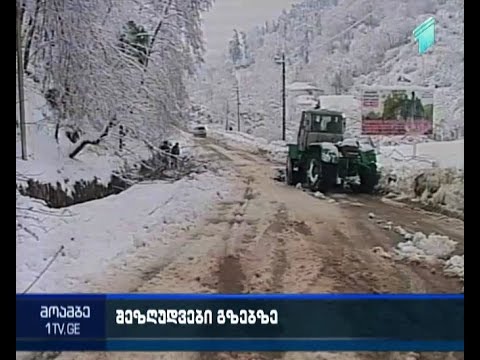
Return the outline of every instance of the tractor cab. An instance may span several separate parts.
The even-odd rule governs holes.
[[[323,109],[316,109],[312,110],[303,111],[299,129],[297,143],[300,151],[304,151],[309,146],[320,143],[336,143],[342,141],[345,128],[345,118],[342,113]]]

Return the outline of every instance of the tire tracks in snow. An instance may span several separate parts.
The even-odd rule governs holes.
[[[371,253],[371,246],[393,242],[392,234],[380,230],[363,215],[369,211],[368,206],[356,207],[346,204],[331,204],[317,200],[306,194],[271,181],[269,168],[264,163],[242,155],[246,151],[226,149],[206,142],[205,147],[212,151],[216,159],[232,172],[230,180],[239,183],[240,199],[222,204],[217,208],[216,216],[197,226],[196,233],[188,232],[186,236],[191,236],[186,245],[174,255],[169,263],[154,269],[145,278],[145,282],[136,290],[148,292],[220,292],[289,292],[308,293],[351,292],[409,292],[435,289],[439,292],[449,288],[449,284],[436,275],[427,275]],[[219,353],[172,353],[78,354],[75,359],[96,359],[231,360],[271,360],[275,359],[296,360],[341,360],[354,359],[377,360],[383,359],[404,360],[407,354],[395,353],[241,353],[223,352]],[[442,359],[435,354],[421,354],[420,359]]]
[[[276,258],[272,261],[270,253],[264,258],[271,269],[265,273],[272,275],[270,281],[259,280],[261,274],[257,266],[250,267],[251,263],[245,262],[246,258],[253,256],[257,258],[253,263],[258,265],[259,247],[264,245],[261,241],[264,235],[274,228],[270,222],[259,234],[258,229],[258,222],[266,220],[261,218],[254,221],[249,221],[252,217],[260,213],[255,209],[251,209],[252,203],[256,198],[254,177],[249,175],[243,175],[246,186],[243,195],[243,202],[233,209],[234,221],[231,227],[224,237],[225,243],[224,254],[218,261],[217,269],[215,273],[217,280],[216,292],[223,293],[269,292],[280,289],[281,280],[286,269],[285,264],[285,252],[282,246],[283,239],[275,243],[275,249],[272,255]],[[254,359],[263,360],[283,359],[283,353],[243,353],[221,352],[203,352],[198,354],[197,359],[202,360]],[[284,229],[286,217],[278,212],[278,217],[276,223],[282,231]],[[247,160],[246,166],[252,163],[253,159],[241,156],[241,160]],[[235,161],[236,154],[227,154],[226,156]]]

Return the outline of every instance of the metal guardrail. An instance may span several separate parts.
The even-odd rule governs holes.
[[[381,146],[377,146],[377,153],[382,156],[396,161],[409,162],[417,162],[429,164],[431,167],[435,167],[438,163],[436,161],[430,158],[423,156],[416,155],[414,151],[414,155],[406,155],[404,154],[400,151],[396,149],[392,149],[389,153],[382,152],[381,150]]]

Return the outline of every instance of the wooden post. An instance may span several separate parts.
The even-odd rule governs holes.
[[[237,99],[237,124],[238,132],[240,132],[240,100],[239,83],[237,79],[236,95]]]
[[[26,133],[25,118],[24,90],[24,83],[23,79],[24,75],[23,70],[22,49],[21,32],[21,11],[17,1],[16,14],[16,40],[17,62],[17,70],[19,105],[20,127],[21,143],[22,159],[27,161]]]
[[[286,139],[286,67],[285,54],[283,51],[282,56],[282,140],[285,141]]]
[[[226,111],[225,126],[225,130],[228,131],[229,129],[229,103],[227,99],[226,104]]]

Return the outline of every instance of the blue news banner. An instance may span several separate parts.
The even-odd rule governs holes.
[[[16,295],[16,351],[261,351],[464,351],[464,295],[245,295],[181,294],[159,295],[135,294],[123,295],[77,294],[51,295]]]

